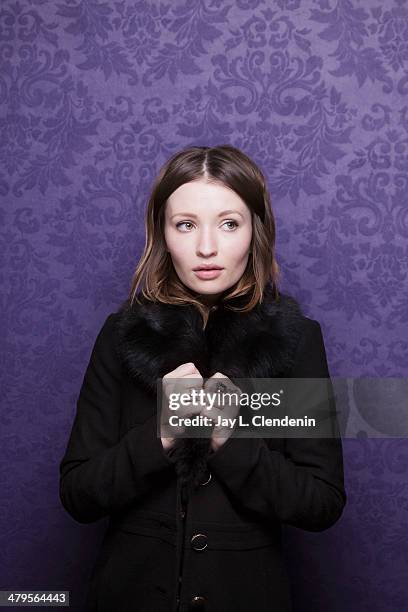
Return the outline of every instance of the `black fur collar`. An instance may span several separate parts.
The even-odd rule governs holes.
[[[124,366],[128,373],[152,393],[156,394],[156,380],[185,362],[193,362],[205,379],[218,371],[230,377],[252,378],[283,377],[291,368],[300,330],[299,322],[304,316],[297,301],[290,296],[281,293],[278,302],[273,300],[272,292],[268,285],[265,290],[263,301],[250,312],[245,314],[232,311],[222,304],[210,313],[206,329],[202,330],[202,318],[195,307],[188,305],[174,305],[148,302],[130,307],[127,302],[122,306],[117,324],[119,352]],[[232,302],[234,306],[244,304],[241,297]]]
[[[304,316],[297,301],[288,295],[280,293],[278,301],[274,300],[270,284],[265,287],[264,299],[251,312],[243,314],[231,311],[222,302],[216,310],[211,311],[206,328],[202,329],[203,323],[200,313],[192,305],[172,305],[144,300],[144,304],[136,304],[130,307],[128,301],[122,305],[117,323],[117,346],[123,365],[128,374],[149,392],[156,396],[156,380],[185,362],[193,362],[205,379],[218,371],[231,378],[264,378],[289,376],[300,332],[300,323]],[[193,477],[196,482],[205,466],[205,459],[209,451],[209,439],[184,438],[177,440],[175,455],[179,473],[186,482]],[[245,298],[239,297],[230,302],[235,306],[245,304]]]

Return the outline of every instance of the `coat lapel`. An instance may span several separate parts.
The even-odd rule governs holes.
[[[117,324],[117,343],[121,360],[128,374],[152,393],[156,395],[156,380],[185,362],[193,362],[205,379],[218,371],[231,378],[263,378],[283,376],[289,372],[293,363],[294,353],[299,337],[301,320],[304,316],[297,301],[290,296],[281,293],[278,303],[273,300],[269,285],[265,288],[264,300],[248,313],[237,313],[221,305],[211,313],[206,328],[202,330],[202,319],[195,307],[188,305],[174,305],[147,302],[129,307],[128,301],[122,306]],[[233,302],[234,306],[241,306],[244,302],[242,298],[236,298]]]
[[[206,328],[202,330],[202,320],[199,312],[192,305],[172,305],[147,301],[130,307],[128,301],[123,304],[117,322],[117,347],[123,365],[129,376],[156,397],[157,380],[183,363],[193,362],[205,379],[219,371],[230,378],[268,378],[289,376],[300,332],[300,323],[304,316],[297,301],[289,295],[281,293],[278,301],[274,301],[271,287],[267,284],[262,302],[249,313],[240,313],[232,311],[221,304],[211,312]],[[172,455],[180,481],[191,491],[191,487],[197,486],[206,467],[206,459],[210,451],[210,438],[178,438]],[[232,301],[233,306],[241,306],[246,302],[242,296]]]

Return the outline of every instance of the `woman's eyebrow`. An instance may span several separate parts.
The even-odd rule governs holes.
[[[194,214],[190,212],[180,212],[171,216],[171,219],[179,215],[192,217],[197,219],[197,215]],[[226,210],[221,212],[216,216],[220,217],[226,214],[236,213],[242,217],[244,216],[238,211],[236,210]]]

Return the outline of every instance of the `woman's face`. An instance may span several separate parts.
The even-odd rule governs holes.
[[[166,204],[165,213],[165,241],[178,277],[187,287],[203,296],[203,301],[210,304],[216,301],[219,295],[235,284],[244,273],[248,260],[252,234],[252,224],[251,211],[241,198],[232,190],[219,183],[209,183],[203,178],[182,185],[172,193]],[[201,272],[194,269],[203,265],[218,266],[222,269]]]

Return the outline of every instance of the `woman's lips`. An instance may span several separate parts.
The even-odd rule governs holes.
[[[222,273],[223,269],[202,269],[200,270],[193,270],[193,271],[200,279],[205,280],[210,280],[216,278]]]

